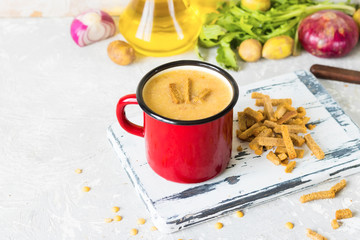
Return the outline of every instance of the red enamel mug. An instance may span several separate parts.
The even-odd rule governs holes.
[[[145,138],[145,146],[146,156],[149,166],[159,175],[168,180],[181,183],[199,183],[210,179],[216,176],[226,169],[231,157],[233,126],[233,108],[237,101],[239,92],[237,84],[230,74],[215,65],[199,61],[185,60],[181,60],[162,65],[152,70],[142,78],[137,88],[136,94],[126,95],[119,100],[116,111],[118,121],[123,129],[130,133]],[[214,75],[226,82],[232,91],[232,99],[226,108],[217,114],[207,118],[196,120],[176,120],[164,117],[152,111],[145,103],[142,95],[144,87],[147,81],[160,74],[164,71],[186,69],[203,71]],[[143,117],[143,126],[136,125],[128,120],[126,116],[125,109],[128,104],[138,104],[144,112]]]

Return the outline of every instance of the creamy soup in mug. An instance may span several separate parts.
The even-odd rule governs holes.
[[[220,74],[191,69],[176,69],[162,72],[152,77],[145,85],[142,93],[145,104],[154,112],[164,117],[177,120],[196,120],[210,117],[220,112],[228,106],[232,99],[232,89],[230,83],[223,77]]]

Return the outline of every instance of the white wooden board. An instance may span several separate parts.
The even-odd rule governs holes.
[[[343,111],[312,74],[306,71],[298,71],[245,86],[240,86],[240,94],[238,102],[234,110],[234,134],[232,158],[225,172],[213,179],[199,184],[183,184],[175,183],[165,180],[154,173],[146,162],[144,147],[144,139],[132,135],[122,130],[118,123],[112,124],[108,129],[108,137],[131,181],[150,213],[153,221],[160,231],[167,232],[173,232],[234,211],[269,201],[283,195],[298,191],[325,181],[346,176],[360,171],[360,130]],[[292,98],[294,107],[304,106],[307,111],[307,115],[312,119],[308,122],[317,126],[310,132],[325,153],[325,159],[319,161],[313,156],[308,148],[304,146],[305,154],[303,159],[297,159],[297,166],[291,174],[284,173],[284,166],[276,166],[266,159],[266,154],[259,156],[255,155],[248,147],[247,143],[241,142],[234,136],[237,128],[237,112],[249,107],[256,109],[254,100],[249,96],[255,91],[270,95],[271,98]],[[235,150],[240,144],[245,151],[239,153]],[[138,114],[138,120],[141,121],[142,115]]]

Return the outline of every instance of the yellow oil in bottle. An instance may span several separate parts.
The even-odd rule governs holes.
[[[185,0],[132,0],[120,16],[119,25],[120,32],[124,37],[134,48],[139,53],[149,56],[167,56],[179,54],[189,49],[195,45],[202,24],[200,17],[192,7],[190,7],[189,2]]]
[[[216,12],[216,9],[219,2],[222,2],[218,0],[191,0],[191,6],[195,8],[199,13],[199,14],[203,15],[212,12]]]

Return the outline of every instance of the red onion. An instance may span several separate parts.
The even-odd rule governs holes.
[[[116,29],[114,21],[110,15],[103,11],[99,10],[90,10],[79,15],[74,19],[71,25],[71,35],[76,44],[82,47],[90,44],[96,42],[109,38],[115,34]]]
[[[304,49],[313,55],[325,58],[340,57],[349,53],[358,42],[359,34],[357,26],[355,22],[351,17],[340,11],[334,10],[323,10],[307,16],[299,25],[298,34],[299,40]]]

